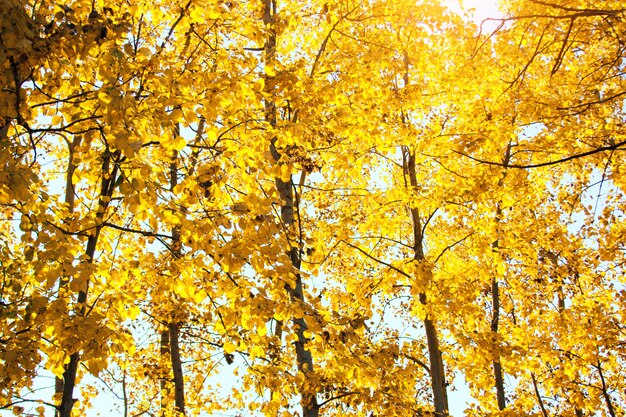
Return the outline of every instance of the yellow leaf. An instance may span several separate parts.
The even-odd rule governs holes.
[[[223,348],[225,353],[230,354],[231,354],[236,351],[237,348],[235,344],[234,344],[230,341],[228,341],[224,343]]]
[[[183,137],[179,136],[172,141],[172,148],[177,151],[179,151],[183,149],[186,145],[186,141]]]
[[[179,109],[174,109],[171,113],[170,115],[171,119],[175,122],[179,122],[183,120],[183,114],[181,110]]]
[[[112,100],[111,96],[105,92],[104,91],[100,91],[98,94],[98,98],[103,102],[106,104],[109,104]]]

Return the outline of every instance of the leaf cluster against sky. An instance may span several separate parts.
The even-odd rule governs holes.
[[[435,0],[177,1],[0,0],[0,408],[22,415],[85,415],[98,389],[117,395],[122,416],[217,415],[221,413],[276,416],[396,416],[447,415],[448,393],[459,374],[467,381],[472,397],[467,416],[620,416],[626,409],[624,246],[624,127],[626,8],[617,0],[502,1],[500,16],[482,23],[471,22]],[[55,396],[45,398],[34,391],[44,375],[56,375]],[[238,382],[231,388],[217,386],[218,377],[235,373]]]

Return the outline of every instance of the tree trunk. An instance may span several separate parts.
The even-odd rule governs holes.
[[[307,325],[303,318],[296,318],[294,321],[297,338],[295,342],[296,358],[298,370],[307,378],[313,370],[313,361],[311,353],[306,347],[308,340],[304,335]],[[263,21],[268,31],[265,47],[265,67],[273,69],[274,64],[277,38],[274,29],[274,24],[276,9],[276,0],[264,0]],[[292,180],[284,181],[280,178],[275,178],[276,187],[283,204],[281,208],[281,219],[288,235],[293,228],[294,222],[294,207],[295,203]],[[316,389],[309,387],[305,384],[299,387],[301,398],[302,417],[317,417],[319,413],[319,405],[317,401]],[[296,273],[295,287],[287,289],[291,299],[297,303],[304,303],[304,298],[302,278],[300,274]],[[272,99],[265,99],[265,119],[272,127],[276,127],[276,115],[275,104]],[[292,266],[298,271],[301,265],[300,247],[294,247],[289,243],[288,251]],[[270,150],[275,162],[280,163],[280,154],[275,145],[276,139],[271,139]],[[274,78],[266,75],[266,91],[271,97]]]
[[[162,417],[166,417],[171,389],[171,382],[169,376],[169,369],[168,372],[161,375],[160,385],[161,401],[160,399],[161,413]],[[160,340],[160,353],[162,362],[166,363],[171,359],[170,350],[170,342],[169,327],[161,331]]]
[[[74,213],[74,205],[75,197],[74,186],[72,181],[73,175],[77,167],[74,163],[73,159],[75,148],[81,143],[81,136],[76,135],[71,143],[68,140],[68,151],[69,155],[68,166],[66,176],[65,202],[68,206],[68,213]],[[55,398],[62,398],[64,389],[64,382],[63,378],[56,376],[55,379]],[[59,290],[66,285],[68,281],[67,277],[61,277],[59,281]],[[60,411],[58,408],[55,412],[55,416],[59,417]]]
[[[169,323],[167,329],[162,332],[162,346],[161,355],[169,355],[169,360],[173,377],[174,391],[174,402],[175,410],[180,414],[185,415],[185,397],[184,380],[179,343],[179,324],[177,318],[170,318],[174,321]],[[182,251],[179,227],[173,227],[171,231],[172,235],[172,253],[175,259],[182,257]],[[172,192],[178,183],[178,152],[174,151],[172,157],[172,161],[170,165],[170,189]],[[166,387],[164,396],[166,401],[162,398],[162,405],[163,411],[168,407],[170,386]],[[177,124],[174,131],[175,136],[180,135],[180,128]],[[162,381],[162,392],[164,381]],[[168,381],[166,385],[171,385]]]
[[[438,335],[434,322],[427,317],[424,321],[429,355],[431,384],[433,395],[433,403],[436,416],[448,416],[448,403],[445,374],[443,360],[439,346]],[[420,300],[425,299],[421,304],[426,304],[426,296],[422,297],[420,293]]]
[[[493,276],[491,284],[492,306],[492,315],[490,328],[493,338],[493,346],[495,349],[493,362],[492,363],[494,375],[494,381],[496,389],[496,398],[499,411],[506,409],[506,401],[504,385],[504,378],[499,349],[497,342],[497,337],[499,325],[500,309],[500,297],[498,277]],[[512,144],[513,143],[509,142],[503,160],[503,165],[508,166],[511,158]],[[496,213],[495,222],[499,225],[501,221],[502,213],[501,203],[499,201],[496,206]],[[498,253],[499,244],[499,240],[496,239],[492,244],[492,250]],[[498,186],[502,185],[507,175],[506,170],[498,182]]]
[[[542,413],[543,417],[549,417],[549,416],[546,409],[545,408],[542,398],[540,394],[537,382],[534,373],[531,372],[531,378],[533,385],[536,397]]]
[[[447,386],[442,355],[439,344],[438,335],[435,321],[429,313],[424,321],[429,356],[431,385],[433,396],[433,403],[436,416],[448,416],[448,411]],[[412,219],[413,227],[413,240],[414,262],[425,262],[425,257],[423,247],[423,231],[418,209],[415,207],[409,207]],[[403,166],[406,174],[408,173],[411,189],[415,191],[418,189],[414,156],[407,147],[403,147]],[[419,300],[422,305],[426,306],[428,302],[426,294],[423,292],[419,294]]]
[[[598,370],[602,386],[602,393],[606,403],[609,415],[612,417],[616,417],[616,415],[612,402],[611,398],[609,394],[607,386],[602,369],[600,360],[598,360],[597,365],[597,370]]]
[[[495,381],[498,409],[503,411],[506,407],[506,402],[502,369],[498,352],[496,352],[493,362],[494,377]],[[492,334],[495,338],[498,332],[500,303],[499,305],[499,286],[496,279],[492,277],[492,303],[493,309],[491,327]],[[496,342],[494,339],[494,345]]]
[[[102,172],[102,179],[98,210],[96,218],[96,226],[93,233],[88,239],[85,253],[87,257],[87,263],[93,263],[97,244],[100,232],[101,232],[103,219],[115,186],[118,173],[117,165],[110,171],[111,154],[107,154],[103,157]],[[70,355],[70,360],[63,375],[63,387],[61,403],[58,408],[60,417],[70,417],[74,402],[73,394],[76,381],[77,371],[80,360],[80,352],[75,352]],[[88,293],[89,282],[85,282],[84,290],[79,291],[77,301],[80,309],[76,312],[77,316],[84,316],[86,312],[86,305]]]
[[[174,380],[174,389],[175,407],[176,411],[184,415],[186,414],[185,409],[184,379],[183,374],[181,357],[179,347],[179,333],[178,324],[169,324],[170,352],[171,362]]]

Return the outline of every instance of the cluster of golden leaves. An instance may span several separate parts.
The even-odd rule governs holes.
[[[435,323],[448,382],[463,374],[473,398],[466,415],[619,416],[626,412],[625,174],[626,8],[619,0],[502,1],[503,17],[477,27],[434,0],[322,0],[274,2],[272,27],[264,23],[264,1],[246,0],[0,0],[0,376],[0,408],[49,415],[62,398],[39,398],[35,391],[42,375],[64,376],[72,357],[79,358],[77,389],[83,391],[72,415],[85,415],[98,389],[118,396],[124,415],[175,415],[172,391],[163,387],[173,372],[158,335],[170,326],[179,329],[187,415],[202,415],[240,409],[269,416],[298,416],[295,403],[304,392],[316,395],[322,416],[427,416],[433,410],[428,351],[423,321]],[[276,178],[292,185],[295,225],[284,224]],[[293,347],[302,322],[315,369],[302,372]],[[495,366],[504,374],[504,405],[497,400]],[[302,300],[288,295],[299,276],[304,284]],[[270,61],[266,55],[270,30],[278,39]],[[407,172],[407,158],[413,158],[415,173]],[[87,372],[101,379],[79,381]],[[232,388],[216,381],[233,380]]]

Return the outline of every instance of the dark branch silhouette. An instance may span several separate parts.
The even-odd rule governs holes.
[[[484,160],[459,151],[454,151],[454,152],[477,162],[489,165],[498,166],[506,168],[527,169],[537,168],[554,165],[567,162],[569,161],[599,153],[610,151],[614,151],[625,145],[626,145],[626,140],[612,145],[601,147],[585,152],[576,154],[557,160],[534,164],[506,164],[499,162]]]

